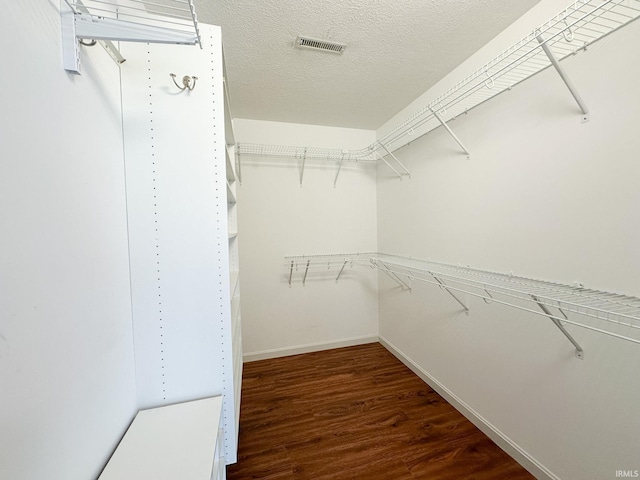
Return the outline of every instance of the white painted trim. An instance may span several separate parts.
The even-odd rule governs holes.
[[[261,360],[281,357],[332,349],[379,342],[379,339],[377,335],[357,337],[337,341],[316,343],[297,346],[246,353],[242,356],[245,363]]]
[[[559,478],[531,456],[511,439],[473,409],[412,360],[394,345],[383,337],[379,337],[379,342],[457,410],[462,414],[509,455],[539,480],[561,480]]]

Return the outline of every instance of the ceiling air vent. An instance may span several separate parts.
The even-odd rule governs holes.
[[[320,40],[307,37],[298,36],[295,42],[295,46],[298,48],[318,50],[341,54],[345,51],[346,45],[344,44],[324,40]]]

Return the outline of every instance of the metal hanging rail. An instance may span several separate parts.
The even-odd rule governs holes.
[[[348,150],[320,148],[307,148],[307,158],[340,162],[345,161],[374,163],[440,126],[445,126],[464,154],[469,155],[469,151],[451,129],[450,121],[499,94],[509,90],[518,84],[552,65],[557,69],[560,61],[583,50],[597,41],[640,17],[640,0],[577,0],[516,43],[400,123],[366,148]],[[283,157],[300,158],[304,147],[256,144],[239,144],[238,154],[261,157]],[[564,73],[560,68],[558,71],[578,102],[581,115],[587,116],[586,107]]]
[[[291,286],[295,271],[313,268],[339,268],[349,258],[353,266],[374,266],[394,280],[404,290],[411,290],[411,282],[418,281],[433,284],[448,292],[466,313],[469,307],[455,293],[462,293],[483,299],[487,303],[501,304],[549,318],[576,348],[576,357],[583,358],[582,349],[564,327],[572,325],[635,343],[640,344],[640,298],[589,289],[580,284],[568,285],[495,272],[381,253],[360,253],[352,254],[343,253],[330,255],[286,256],[287,266],[290,270],[289,281]],[[577,314],[569,318],[568,313]]]
[[[192,45],[201,44],[197,18],[192,0],[61,0],[61,7],[64,69],[80,74],[80,63],[78,45],[81,40],[96,40],[105,42],[118,41],[125,41]],[[107,43],[112,54],[119,55],[111,43]],[[119,63],[125,60],[119,57]]]

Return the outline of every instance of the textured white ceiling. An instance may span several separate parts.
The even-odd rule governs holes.
[[[377,128],[453,69],[540,0],[194,0],[199,20],[206,23],[221,25],[233,115],[240,118],[370,129]],[[341,55],[293,48],[294,41],[298,35],[346,43],[346,51]]]

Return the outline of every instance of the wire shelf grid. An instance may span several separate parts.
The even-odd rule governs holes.
[[[490,271],[381,253],[346,254],[292,256],[286,257],[287,266],[292,269],[327,268],[339,268],[347,259],[354,266],[374,266],[391,276],[403,288],[410,289],[411,281],[419,281],[432,284],[451,292],[460,292],[481,298],[487,303],[497,303],[547,317],[558,322],[577,326],[632,342],[640,344],[640,298],[586,288],[581,285],[569,285]],[[559,311],[554,313],[539,310],[542,306]],[[567,318],[567,313],[578,314],[580,318]],[[464,306],[460,299],[455,299]]]
[[[293,264],[295,269],[306,268],[308,262],[310,268],[324,268],[343,265],[345,261],[353,265],[366,266],[371,266],[371,259],[376,257],[378,253],[372,252],[366,252],[362,253],[334,254],[301,255],[289,256],[285,256],[285,263],[288,268]]]
[[[237,150],[238,154],[258,157],[273,157],[303,159],[311,159],[337,161],[360,162],[364,163],[371,162],[377,162],[378,158],[375,154],[373,148],[367,148],[356,150],[337,149],[316,147],[306,147],[275,145],[244,143],[237,143]]]

